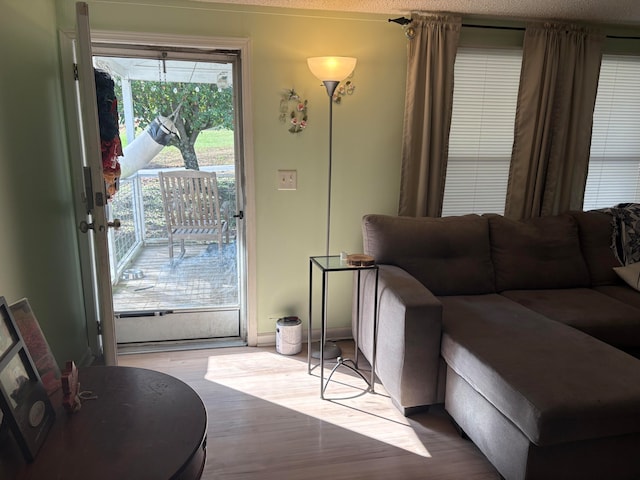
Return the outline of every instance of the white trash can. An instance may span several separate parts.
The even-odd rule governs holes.
[[[301,352],[302,332],[302,322],[298,317],[292,316],[277,319],[276,326],[276,351],[281,354],[286,355],[294,355]]]

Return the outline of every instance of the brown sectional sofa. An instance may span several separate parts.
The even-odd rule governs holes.
[[[518,223],[497,215],[427,218],[368,215],[363,218],[364,251],[374,256],[380,267],[376,372],[397,407],[407,414],[418,408],[444,401],[446,410],[506,479],[607,479],[640,478],[640,361],[635,357],[640,351],[640,293],[623,283],[612,268],[620,266],[612,250],[612,217],[602,212],[571,212]],[[362,306],[359,344],[367,359],[371,359],[373,277],[366,276],[361,283]]]

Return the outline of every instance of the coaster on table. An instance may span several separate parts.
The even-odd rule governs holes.
[[[375,265],[375,261],[373,257],[368,255],[362,254],[351,254],[347,256],[347,264],[351,266],[371,266]]]

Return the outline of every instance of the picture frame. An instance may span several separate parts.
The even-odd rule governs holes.
[[[31,462],[35,460],[37,454],[55,420],[55,412],[40,377],[14,319],[11,310],[4,297],[0,297],[0,406],[3,416],[3,421],[11,430],[27,461]]]
[[[47,393],[50,397],[61,388],[61,371],[56,361],[27,298],[23,298],[9,305],[14,321],[36,368]]]

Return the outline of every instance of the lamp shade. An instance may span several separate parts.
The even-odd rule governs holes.
[[[340,82],[349,76],[353,71],[356,65],[357,59],[353,57],[326,56],[324,57],[312,57],[307,59],[309,68],[315,77],[322,81],[335,81]]]

